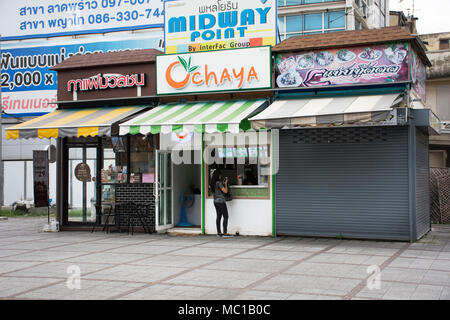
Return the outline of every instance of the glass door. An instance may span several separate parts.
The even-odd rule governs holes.
[[[96,180],[97,164],[97,147],[81,146],[75,146],[68,149],[68,207],[68,223],[94,223],[96,220],[96,211],[95,207],[97,196]]]
[[[157,229],[160,230],[168,229],[173,227],[173,219],[172,194],[173,190],[172,169],[171,152],[157,151],[156,160],[156,172],[155,195],[156,211],[158,216],[157,218],[158,224]]]

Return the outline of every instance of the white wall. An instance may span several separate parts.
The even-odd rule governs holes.
[[[228,233],[233,234],[237,232],[241,235],[248,236],[272,236],[272,202],[268,199],[261,200],[257,199],[235,199],[230,202],[227,202],[229,216],[228,225]],[[214,205],[213,199],[206,199],[205,206],[205,230],[207,234],[217,234],[216,223],[216,211]]]

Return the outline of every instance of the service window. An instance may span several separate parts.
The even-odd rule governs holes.
[[[260,141],[252,139],[237,139],[237,135],[232,135],[233,137],[227,141],[226,134],[221,137],[217,134],[218,139],[210,139],[206,138],[207,144],[206,151],[209,158],[206,162],[207,172],[207,184],[209,187],[209,182],[215,170],[221,170],[223,176],[228,178],[229,184],[234,198],[268,198],[270,194],[269,188],[270,184],[270,139],[262,139],[265,141]],[[209,190],[208,196],[212,198],[212,190]],[[234,139],[234,143],[229,142]]]

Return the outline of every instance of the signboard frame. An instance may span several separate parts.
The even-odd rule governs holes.
[[[194,53],[189,51],[183,52],[178,52],[168,53],[167,50],[168,46],[167,37],[167,32],[168,28],[167,23],[168,23],[167,18],[167,3],[179,1],[184,1],[182,0],[164,0],[164,27],[163,25],[164,31],[164,54],[175,54],[190,53]],[[278,1],[274,0],[275,15],[274,19],[275,25],[274,34],[275,32],[275,43],[273,46],[277,45],[279,43],[278,22]],[[196,52],[215,51],[226,50],[241,49],[245,47],[239,48],[230,48],[213,50],[195,51]],[[240,40],[236,36],[235,38],[228,40],[221,40],[225,41]],[[216,40],[217,41],[206,42],[202,42],[206,44],[209,43],[216,43],[221,41]],[[188,45],[192,44],[189,40],[185,45],[190,46]],[[257,45],[260,46],[264,46],[267,44]],[[214,1],[215,5],[216,3],[221,1]],[[264,4],[268,1],[266,1],[262,4]],[[202,44],[201,42],[197,44]],[[257,47],[258,46],[253,46],[253,47]],[[248,46],[248,47],[252,47],[252,46]]]
[[[182,95],[183,94],[205,94],[212,93],[231,92],[248,91],[252,91],[268,89],[272,89],[273,85],[273,76],[272,69],[273,71],[272,46],[260,46],[256,47],[243,48],[231,50],[219,50],[198,52],[188,53],[164,54],[156,56],[155,68],[156,74],[156,79],[155,83],[156,89],[156,95],[159,96]],[[227,89],[220,90],[202,91],[183,91],[167,93],[160,93],[158,90],[158,86],[160,79],[160,77],[165,78],[165,73],[158,73],[158,59],[174,56],[191,55],[212,54],[219,52],[223,53],[230,54],[237,51],[261,49],[262,48],[268,48],[268,59],[267,63],[269,78],[269,84],[266,86],[251,88]]]
[[[411,67],[410,56],[411,48],[408,42],[393,42],[377,45],[373,45],[311,50],[304,50],[286,53],[280,53],[275,56],[275,78],[276,88],[314,88],[368,84],[396,83],[410,80],[409,71]]]

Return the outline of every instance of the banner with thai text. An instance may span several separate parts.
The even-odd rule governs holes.
[[[14,0],[14,1],[0,1],[0,28],[3,40],[15,40],[92,33],[102,33],[114,31],[160,27],[164,27],[164,2],[160,0]]]
[[[275,61],[276,83],[278,88],[301,87],[312,87],[342,85],[363,84],[386,83],[405,81],[409,80],[408,44],[404,43],[391,44],[315,51],[303,52],[277,55]]]
[[[29,116],[52,112],[57,106],[49,103],[56,102],[57,84],[57,72],[49,69],[74,55],[92,53],[121,51],[137,49],[158,49],[163,50],[163,31],[151,31],[139,35],[109,36],[107,42],[103,36],[91,36],[82,42],[78,39],[67,39],[56,41],[39,40],[25,46],[19,42],[5,42],[2,47],[1,54],[1,71],[0,82],[2,89],[2,106],[5,114]]]

